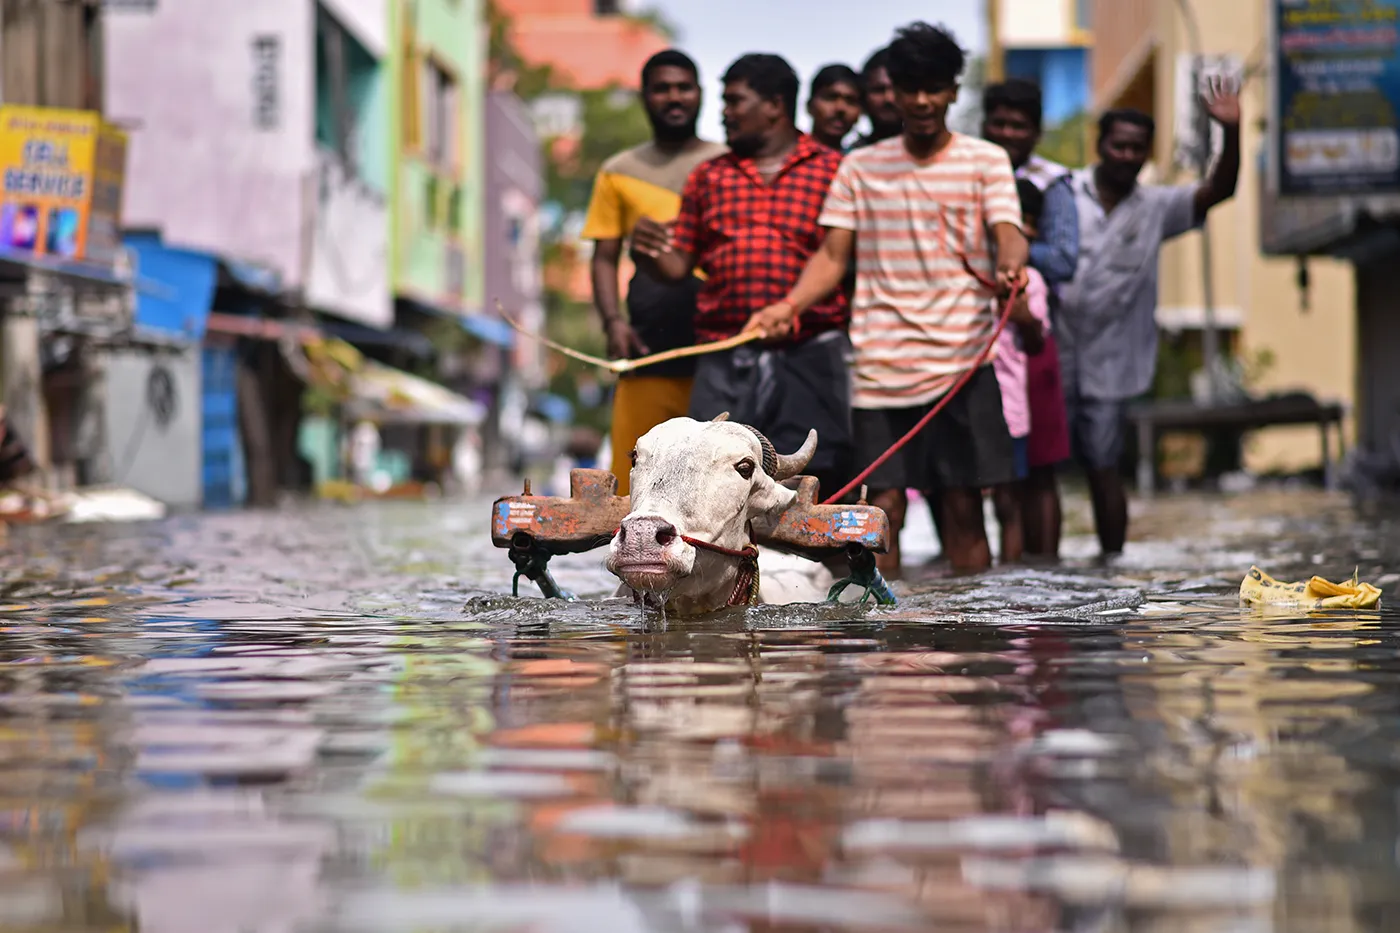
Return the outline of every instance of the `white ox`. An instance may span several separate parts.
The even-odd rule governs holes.
[[[630,509],[612,543],[606,567],[623,581],[622,595],[638,595],[652,605],[663,603],[677,615],[699,615],[742,603],[747,592],[744,575],[745,561],[738,555],[749,546],[753,535],[761,536],[772,529],[795,500],[796,492],[780,484],[804,470],[815,452],[818,434],[813,430],[797,453],[781,456],[761,434],[722,415],[709,423],[678,417],[656,426],[639,439],[633,454]],[[764,548],[759,550],[759,602],[774,604],[823,601],[834,579],[823,564]]]

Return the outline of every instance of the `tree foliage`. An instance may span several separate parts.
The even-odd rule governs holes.
[[[1090,115],[1085,112],[1080,112],[1049,129],[1043,135],[1037,150],[1042,156],[1070,167],[1078,167],[1088,164],[1093,155],[1089,149],[1092,125]]]
[[[486,19],[488,30],[488,52],[487,56],[488,78],[491,87],[508,87],[523,99],[530,100],[550,87],[553,82],[552,69],[547,65],[531,65],[525,62],[511,40],[510,33],[511,18],[501,11],[495,0],[486,0]]]
[[[547,198],[559,204],[565,214],[586,209],[591,195],[593,180],[604,162],[619,151],[641,144],[651,137],[651,129],[645,113],[635,93],[618,89],[579,92],[582,135],[567,159],[547,159]]]
[[[679,30],[661,11],[654,8],[649,8],[624,17],[630,21],[645,26],[673,43],[678,38]]]

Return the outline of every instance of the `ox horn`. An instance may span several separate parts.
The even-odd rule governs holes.
[[[729,411],[725,411],[711,419],[711,422],[726,422],[729,418]]]
[[[805,441],[797,451],[789,455],[777,454],[777,467],[773,474],[775,480],[783,481],[799,474],[808,466],[816,451],[818,438],[818,434],[815,429],[811,429]]]
[[[749,424],[743,424],[742,426],[756,436],[760,444],[761,454],[761,465],[764,472],[770,476],[776,476],[779,466],[779,456],[772,442],[761,432]]]

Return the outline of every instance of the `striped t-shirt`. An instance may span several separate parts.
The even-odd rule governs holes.
[[[994,294],[964,269],[963,258],[990,281],[995,271],[991,229],[999,223],[1022,224],[1019,199],[1009,158],[1000,146],[958,133],[929,164],[918,165],[909,155],[900,136],[848,154],[834,179],[819,224],[855,231],[857,279],[849,334],[854,348],[854,407],[870,409],[922,406],[942,396],[974,361],[992,335],[996,321]]]

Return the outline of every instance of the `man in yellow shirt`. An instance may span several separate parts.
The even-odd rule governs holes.
[[[633,358],[695,343],[693,324],[699,280],[694,276],[679,284],[667,283],[636,269],[627,292],[627,318],[619,310],[619,264],[623,246],[641,216],[662,223],[672,222],[679,210],[683,186],[692,168],[726,151],[723,145],[702,140],[695,134],[702,97],[696,64],[683,53],[670,48],[649,58],[641,72],[641,99],[653,128],[653,140],[610,157],[597,176],[582,236],[595,242],[591,271],[595,305],[606,331],[608,352],[612,358]],[[694,361],[679,360],[638,369],[620,378],[614,394],[611,437],[613,473],[619,478],[619,494],[629,494],[630,454],[638,438],[656,424],[688,413]]]

